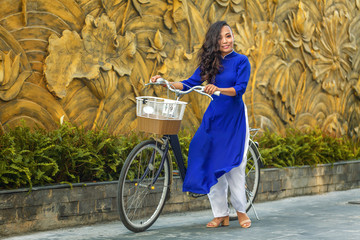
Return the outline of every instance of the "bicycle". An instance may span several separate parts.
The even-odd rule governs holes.
[[[145,85],[165,85],[170,91],[174,92],[177,98],[173,100],[148,96],[142,97],[137,97],[137,108],[138,128],[142,131],[158,134],[162,136],[161,138],[146,140],[140,143],[131,151],[126,160],[121,171],[118,183],[118,192],[117,196],[118,210],[121,220],[125,227],[134,232],[142,232],[152,226],[159,216],[166,202],[170,196],[170,188],[172,181],[172,163],[169,152],[170,148],[173,152],[180,176],[183,181],[185,177],[186,169],[182,155],[179,140],[177,135],[185,109],[187,102],[178,101],[182,95],[187,94],[193,91],[206,96],[212,99],[212,97],[203,91],[204,86],[196,86],[184,91],[172,88],[170,83],[163,79],[159,79],[154,83],[150,83]],[[260,168],[261,160],[257,145],[251,138],[249,141],[248,160],[246,170],[246,191],[247,201],[246,212],[252,207],[257,193],[260,179]],[[191,197],[200,197],[205,195],[191,193]],[[258,129],[250,129],[253,131],[258,131]]]

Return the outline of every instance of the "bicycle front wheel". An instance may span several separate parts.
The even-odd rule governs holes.
[[[162,144],[154,140],[147,140],[137,145],[131,152],[127,158],[121,171],[118,186],[118,209],[121,221],[130,230],[134,232],[139,232],[144,231],[150,227],[156,220],[160,214],[164,206],[169,189],[170,181],[170,167],[167,155],[162,163],[162,158],[164,153],[161,149]]]

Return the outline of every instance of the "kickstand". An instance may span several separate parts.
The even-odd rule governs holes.
[[[252,208],[257,219],[257,220],[261,220],[260,219],[254,206],[252,201],[252,197],[253,195],[251,191],[250,193],[250,191],[246,189],[246,194],[247,192],[250,203],[251,207]]]

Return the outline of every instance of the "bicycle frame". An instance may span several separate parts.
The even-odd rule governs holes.
[[[161,160],[159,169],[156,173],[153,181],[152,184],[155,184],[163,168],[166,156],[169,149],[169,147],[168,140],[166,140],[165,148],[164,153]],[[140,182],[142,181],[149,172],[151,170],[149,166],[154,162],[155,155],[155,151],[154,150],[150,159],[149,164],[144,172],[143,176],[140,178]]]
[[[186,169],[182,155],[181,148],[179,140],[178,135],[165,135],[170,138],[170,144],[175,157],[176,164],[178,165],[180,176],[182,180],[183,181],[184,181],[186,173]]]
[[[186,172],[186,169],[182,155],[181,150],[180,141],[179,143],[178,135],[164,135],[163,138],[165,141],[165,146],[164,153],[162,157],[159,169],[156,173],[153,180],[152,184],[154,184],[157,180],[162,170],[164,165],[165,159],[169,150],[169,142],[171,146],[175,157],[176,164],[177,164],[179,168],[179,172],[182,180],[184,181]],[[140,181],[142,181],[151,169],[148,165],[143,175],[140,179]],[[154,151],[150,160],[149,165],[154,161],[155,152],[154,154]]]

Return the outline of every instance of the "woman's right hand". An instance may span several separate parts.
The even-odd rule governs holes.
[[[176,89],[183,90],[183,84],[180,82],[171,82],[171,83],[169,82],[171,88]],[[150,82],[154,83],[157,82],[158,79],[163,77],[159,76],[161,75],[156,75],[150,78]],[[167,87],[167,84],[163,83],[165,84],[161,84],[161,86],[166,87]]]
[[[150,78],[150,82],[156,82],[157,80],[158,79],[162,77],[160,75],[156,75]]]

